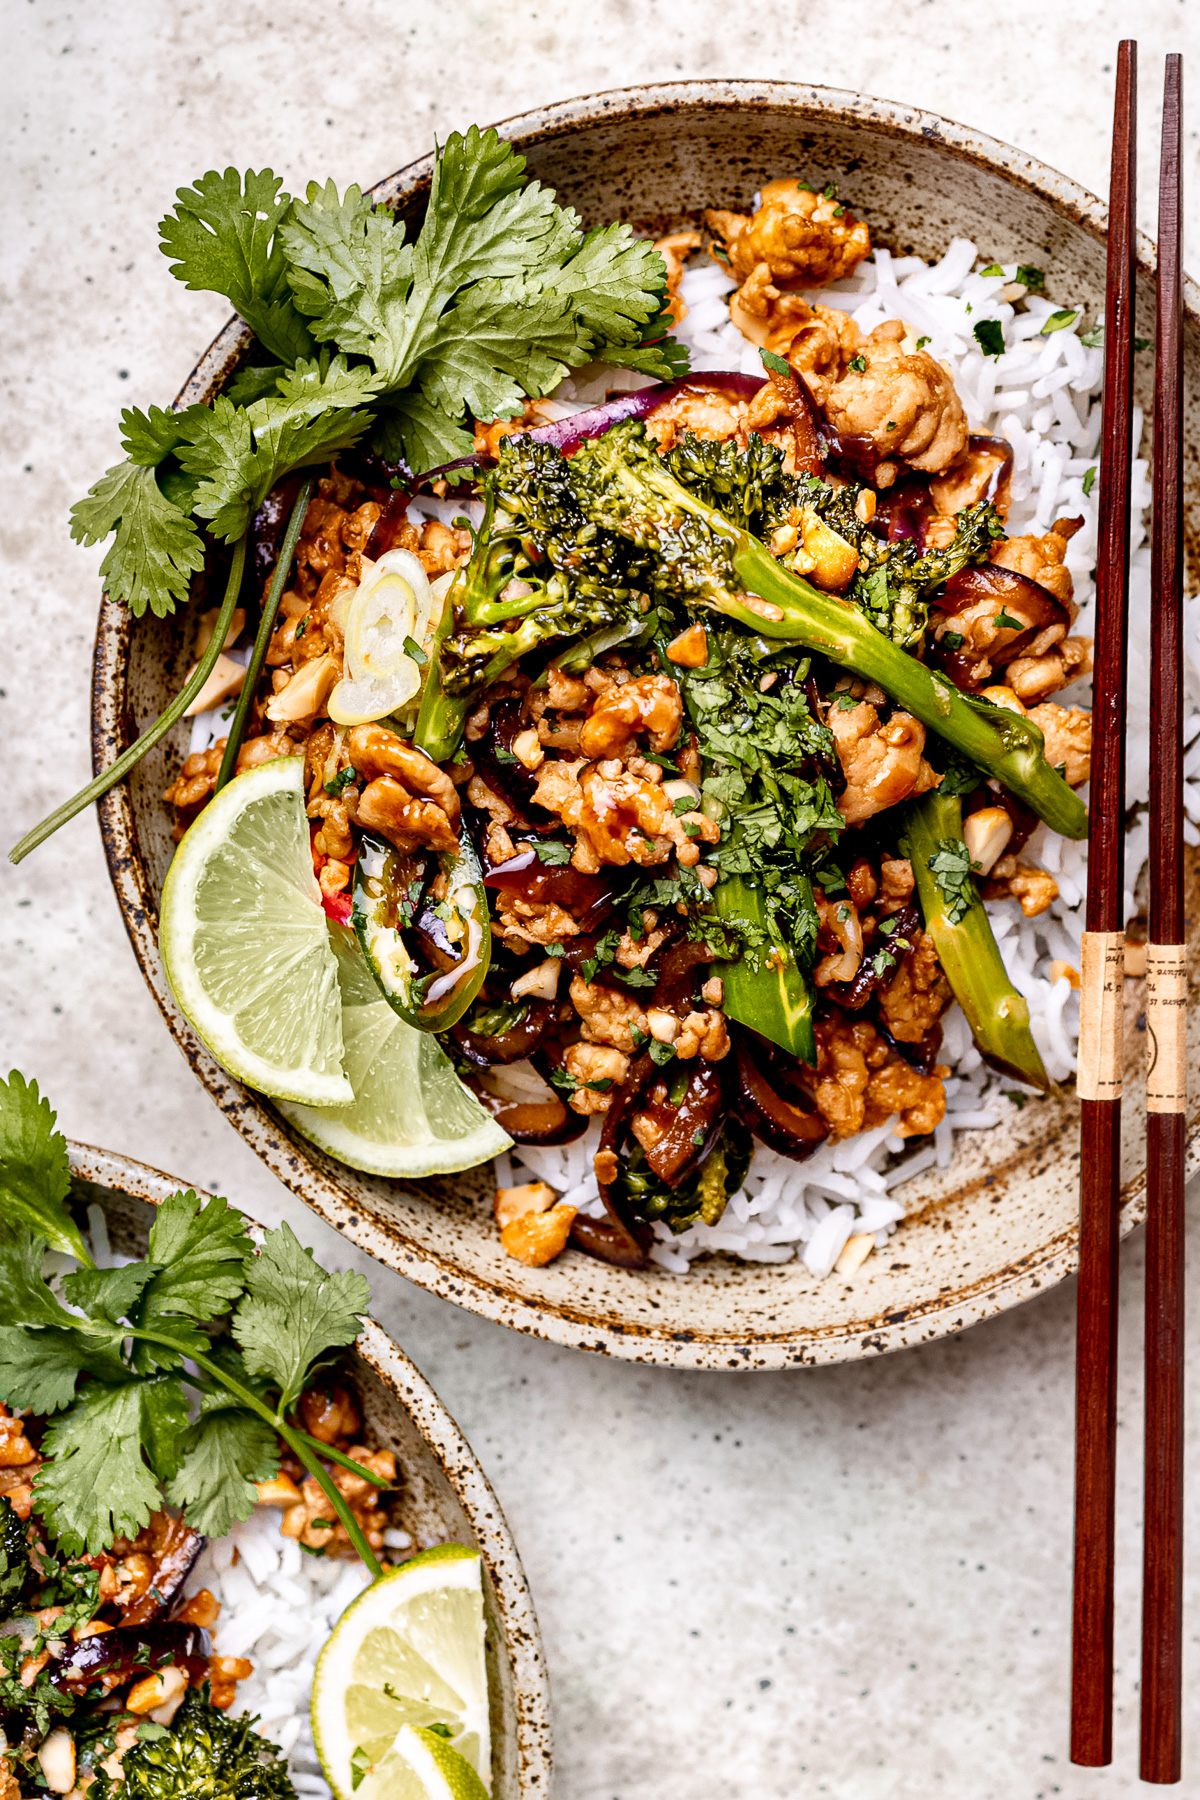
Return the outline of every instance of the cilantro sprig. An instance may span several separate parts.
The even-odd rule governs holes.
[[[267,1233],[257,1251],[242,1217],[223,1199],[176,1192],[156,1212],[145,1259],[117,1268],[97,1269],[65,1205],[69,1184],[65,1142],[38,1087],[14,1071],[0,1089],[0,1317],[13,1322],[0,1326],[0,1399],[52,1417],[42,1444],[46,1460],[35,1481],[35,1504],[67,1555],[95,1555],[120,1535],[135,1535],[163,1503],[183,1507],[196,1530],[219,1536],[252,1511],[258,1483],[278,1473],[280,1437],[320,1484],[367,1567],[378,1576],[381,1567],[323,1463],[343,1462],[362,1475],[361,1466],[307,1435],[290,1416],[303,1390],[330,1353],[355,1341],[370,1295],[358,1273],[323,1271],[286,1225]],[[48,1244],[67,1251],[80,1265],[66,1277],[46,1278],[42,1262]]]
[[[416,236],[358,189],[311,183],[300,200],[288,195],[272,170],[209,172],[184,189],[159,230],[173,274],[190,289],[224,294],[258,341],[245,365],[212,404],[122,414],[124,460],[110,468],[72,510],[71,535],[85,545],[111,539],[100,567],[108,595],[136,616],[167,616],[187,601],[212,541],[235,547],[218,625],[184,690],[121,758],[28,834],[9,854],[15,862],[122,778],[185,712],[215,666],[241,588],[247,531],[265,496],[292,471],[318,468],[360,443],[419,474],[471,451],[470,419],[508,419],[554,388],[569,370],[595,359],[667,380],[687,371],[687,353],[670,337],[665,262],[653,246],[619,222],[585,232],[576,214],[539,183],[525,181],[525,160],[493,130],[453,133],[437,154],[425,220]],[[245,703],[229,733],[222,778],[232,771],[255,683],[248,674]],[[304,501],[298,496],[291,523],[298,532]]]

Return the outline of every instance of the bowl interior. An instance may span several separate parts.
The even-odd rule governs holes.
[[[548,1693],[540,1634],[518,1553],[495,1495],[467,1443],[423,1376],[380,1326],[369,1320],[352,1353],[351,1371],[370,1443],[395,1452],[402,1479],[396,1511],[399,1521],[419,1548],[452,1541],[480,1550],[483,1561],[495,1800],[543,1800],[549,1791],[551,1752]],[[100,1204],[114,1251],[143,1257],[155,1205],[183,1185],[134,1161],[82,1145],[71,1144],[72,1200],[82,1226],[87,1206]]]
[[[503,1255],[491,1220],[487,1171],[413,1185],[359,1175],[305,1144],[265,1101],[230,1080],[206,1052],[174,1006],[156,954],[156,904],[173,846],[161,795],[185,754],[186,733],[178,727],[101,806],[102,829],[115,888],[139,962],[171,1030],[207,1090],[268,1165],[309,1205],[375,1256],[433,1291],[508,1324],[561,1342],[639,1360],[694,1366],[753,1368],[851,1358],[940,1336],[1020,1301],[1070,1272],[1075,1246],[1077,1132],[1072,1094],[1031,1105],[993,1131],[961,1135],[952,1169],[919,1175],[898,1190],[908,1214],[894,1238],[849,1281],[815,1281],[799,1262],[767,1266],[716,1257],[694,1264],[688,1277],[612,1269],[572,1251],[544,1270],[526,1270]],[[705,82],[632,90],[567,103],[510,121],[503,129],[528,156],[530,172],[551,184],[589,221],[619,216],[656,231],[696,218],[706,204],[745,205],[764,180],[790,169],[835,182],[885,246],[934,258],[954,236],[971,236],[986,256],[1043,266],[1051,296],[1099,311],[1104,293],[1103,211],[1093,197],[1016,151],[929,115],[856,96],[781,84]],[[106,601],[98,628],[94,689],[94,755],[104,766],[179,688],[189,663],[196,611],[137,625]],[[1123,1225],[1131,1229],[1143,1210],[1141,988],[1129,982]],[[1185,349],[1189,402],[1186,500],[1191,550],[1200,536],[1200,322],[1191,285]],[[237,366],[247,335],[235,320],[212,345],[180,399],[210,399]],[[380,183],[375,193],[415,223],[426,201],[429,159]],[[1153,296],[1145,243],[1137,293],[1139,330],[1153,336]],[[1200,1108],[1194,1039],[1190,1152],[1196,1162]],[[1152,358],[1138,357],[1138,398],[1149,411]]]

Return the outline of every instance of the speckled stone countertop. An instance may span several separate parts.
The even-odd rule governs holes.
[[[1117,1762],[1107,1771],[1073,1770],[1066,1751],[1070,1541],[1073,1294],[1064,1288],[959,1338],[869,1364],[743,1377],[649,1370],[554,1349],[477,1320],[372,1266],[374,1309],[439,1389],[491,1474],[521,1547],[546,1637],[553,1682],[561,1800],[929,1800],[1034,1800],[1135,1794],[1140,1536],[1140,1240],[1125,1253],[1117,1603]],[[6,292],[2,532],[5,596],[0,656],[1,836],[6,845],[89,774],[86,722],[98,555],[69,543],[66,508],[116,455],[120,406],[166,402],[227,313],[219,298],[187,293],[167,275],[154,232],[177,187],[210,166],[271,164],[292,187],[311,176],[369,183],[429,149],[434,134],[593,89],[682,76],[790,77],[912,102],[1003,138],[1104,192],[1115,41],[1135,29],[1142,45],[1142,220],[1152,231],[1161,54],[1200,46],[1183,0],[980,7],[967,0],[844,0],[840,7],[712,0],[514,0],[292,0],[284,7],[210,0],[7,0],[0,18],[6,63],[0,241]],[[167,1037],[126,945],[92,820],[82,818],[0,883],[0,1061],[40,1078],[70,1135],[121,1150],[231,1196],[266,1221],[285,1217],[335,1265],[347,1252],[266,1171],[205,1098]],[[1190,1584],[1187,1792],[1200,1793],[1199,1591]],[[1188,141],[1191,266],[1200,251],[1195,97]],[[1191,1545],[1200,1544],[1200,1471],[1193,1456]]]

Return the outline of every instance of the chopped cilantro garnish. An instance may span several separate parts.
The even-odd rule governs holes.
[[[937,852],[930,858],[929,867],[945,905],[947,921],[952,925],[958,924],[967,914],[974,898],[970,854],[963,839],[946,838],[938,840]]]
[[[979,320],[973,327],[973,334],[983,353],[987,356],[998,357],[1004,353],[1005,347],[1003,324],[998,320]]]
[[[649,1054],[655,1065],[661,1067],[674,1059],[676,1053],[673,1045],[656,1039],[652,1039],[649,1046]]]
[[[1031,291],[1038,292],[1044,289],[1045,283],[1044,273],[1040,268],[1030,265],[1018,265],[1014,279]]]
[[[1078,310],[1063,309],[1054,312],[1049,315],[1041,326],[1041,335],[1048,335],[1071,326],[1079,316]]]
[[[932,340],[930,336],[926,335],[918,336],[916,344],[917,351],[923,350]]]
[[[571,845],[550,839],[540,839],[534,845],[535,855],[539,861],[550,866],[564,866],[569,863],[573,852]]]
[[[403,648],[406,655],[419,666],[423,666],[429,661],[426,653],[411,636],[406,636],[403,643]]]
[[[1027,629],[1024,621],[1014,617],[1003,608],[994,618],[994,622],[999,628],[1020,630]]]
[[[1103,348],[1105,333],[1105,327],[1101,322],[1088,330],[1079,334],[1079,342],[1087,348]]]
[[[860,353],[851,359],[848,365],[850,369],[856,372],[866,372],[867,366],[867,362],[865,356]]]
[[[326,779],[323,785],[325,793],[332,797],[338,797],[342,794],[346,787],[356,782],[358,778],[356,770],[350,765],[343,769],[338,771],[332,778]]]
[[[1086,470],[1082,479],[1082,490],[1085,496],[1090,496],[1094,487],[1098,471],[1097,465],[1093,465]]]
[[[979,272],[983,278],[990,278],[1001,277],[1005,274],[1002,266],[997,262],[993,262]]]

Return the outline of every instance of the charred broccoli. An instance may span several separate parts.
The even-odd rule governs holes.
[[[20,1607],[22,1594],[31,1572],[30,1557],[25,1525],[17,1515],[9,1499],[0,1495],[0,1620],[11,1617]]]
[[[552,640],[616,632],[615,642],[640,628],[639,585],[648,561],[625,537],[598,527],[581,509],[566,460],[550,446],[524,435],[502,438],[496,471],[484,479],[484,516],[476,535],[472,556],[451,589],[434,668],[429,671],[415,741],[439,762],[454,753],[473,698],[524,656]]]
[[[1005,534],[993,503],[984,501],[958,512],[954,537],[946,547],[922,552],[913,538],[886,542],[864,529],[856,543],[861,563],[847,596],[859,604],[871,624],[902,647],[916,647],[924,635],[929,602],[953,575],[965,568],[986,563],[991,543]]]
[[[111,1784],[101,1772],[92,1791],[98,1800],[298,1800],[278,1748],[251,1730],[252,1720],[242,1717],[230,1719],[193,1688],[189,1690],[170,1728],[126,1751],[122,1764],[123,1783]]]
[[[1056,831],[1076,839],[1087,834],[1087,808],[1045,757],[1043,735],[1030,720],[965,694],[880,632],[860,609],[818,589],[780,565],[762,542],[676,478],[639,423],[626,422],[583,444],[569,462],[570,479],[585,515],[604,531],[623,535],[654,558],[651,592],[664,603],[718,611],[764,639],[801,644],[870,681],[1026,803]]]

